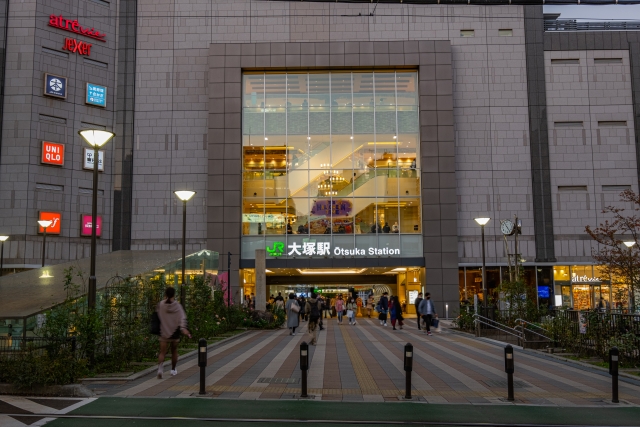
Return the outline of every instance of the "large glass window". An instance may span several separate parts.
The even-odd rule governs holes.
[[[404,249],[390,256],[422,256],[418,97],[418,73],[404,70],[383,72],[247,73],[243,77],[243,209],[242,214],[243,258],[254,258],[253,250],[271,242],[285,242],[287,247],[295,242],[301,245],[329,241],[332,249],[338,241],[343,248],[375,248]],[[277,239],[268,235],[283,235]]]

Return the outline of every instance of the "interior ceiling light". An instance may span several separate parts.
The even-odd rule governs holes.
[[[327,270],[319,269],[296,269],[301,274],[308,274],[306,275],[313,274],[359,274],[365,271],[366,267],[361,269],[325,269]]]
[[[393,272],[402,272],[407,271],[407,268],[396,268],[389,271]]]
[[[272,273],[274,272],[268,269],[266,269],[265,272],[268,273]]]

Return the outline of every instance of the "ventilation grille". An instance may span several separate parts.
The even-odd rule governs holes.
[[[622,64],[622,58],[594,58],[594,62],[596,65],[599,64]]]
[[[560,122],[554,122],[554,127],[558,128],[561,127],[583,127],[583,121],[562,121]]]
[[[103,0],[92,0],[93,2],[103,6],[108,7],[110,6],[110,2]]]
[[[39,116],[39,120],[42,121],[54,123],[59,124],[66,124],[66,120],[67,119],[58,117],[41,114]]]
[[[92,191],[94,191],[90,188],[84,188],[80,187],[78,190],[79,194],[90,195],[92,195]],[[98,189],[98,193],[99,195],[103,195],[104,194],[104,190]]]
[[[602,185],[602,191],[620,192],[631,189],[631,185]]]
[[[92,59],[84,58],[83,60],[85,64],[99,67],[104,68],[108,68],[108,64],[103,62],[94,60]]]
[[[65,187],[57,185],[40,183],[36,183],[36,190],[55,191],[63,191]]]
[[[627,122],[625,121],[598,121],[598,126],[601,127],[625,127],[627,126]]]
[[[475,35],[475,30],[460,30],[460,37],[474,37]]]
[[[551,59],[551,64],[554,65],[573,64],[579,64],[581,60],[577,59]]]
[[[106,130],[106,126],[96,124],[92,123],[85,122],[81,122],[80,125],[81,128],[86,129],[93,129]]]
[[[558,191],[561,192],[586,192],[587,190],[587,186],[558,186]]]
[[[511,29],[499,29],[498,32],[499,32],[499,36],[506,36],[508,37],[513,36],[513,30]]]

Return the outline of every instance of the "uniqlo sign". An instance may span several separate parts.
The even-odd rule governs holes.
[[[64,144],[51,142],[47,141],[42,141],[42,150],[41,163],[46,164],[58,166],[64,166],[64,153],[65,149]]]
[[[61,230],[61,213],[57,212],[47,212],[41,211],[39,214],[39,220],[48,220],[52,221],[51,225],[47,229],[47,234],[60,234]],[[44,233],[44,228],[39,225],[38,226],[39,233]]]

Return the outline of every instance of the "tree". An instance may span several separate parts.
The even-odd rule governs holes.
[[[626,278],[629,288],[629,307],[631,312],[635,312],[636,305],[635,296],[639,293],[640,253],[639,243],[640,225],[640,196],[631,190],[626,190],[620,194],[621,201],[633,204],[633,213],[629,215],[624,208],[608,206],[603,209],[602,214],[611,215],[611,219],[605,221],[595,228],[585,227],[586,232],[599,244],[599,248],[592,251],[592,256],[602,268],[604,272],[612,277]],[[634,242],[630,248],[624,242]]]

